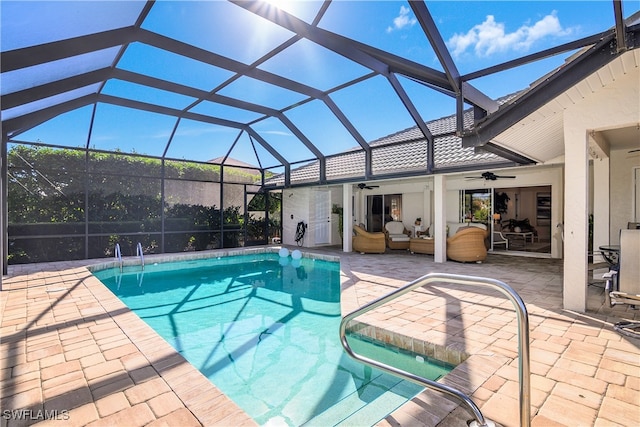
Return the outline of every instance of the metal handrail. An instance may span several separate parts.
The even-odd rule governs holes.
[[[121,273],[123,270],[123,264],[122,260],[121,249],[119,243],[116,243],[115,246],[114,250],[115,258],[118,260]]]
[[[524,427],[530,427],[530,364],[529,341],[529,325],[527,309],[521,297],[508,285],[498,280],[479,277],[439,273],[430,273],[392,292],[369,303],[343,317],[340,326],[340,337],[342,345],[349,356],[363,363],[377,368],[428,388],[438,390],[456,398],[466,405],[475,418],[476,426],[482,426],[495,425],[490,421],[486,420],[477,406],[467,395],[451,387],[413,374],[375,360],[354,353],[346,338],[346,332],[347,324],[355,318],[417,288],[429,285],[437,281],[440,285],[444,282],[475,286],[488,286],[497,289],[512,301],[515,307],[518,321],[519,335],[518,347],[519,359],[519,376],[520,390],[519,394],[520,408],[520,425]]]
[[[141,260],[141,264],[143,271],[144,269],[144,256],[142,246],[140,242],[138,242],[137,245],[136,252],[136,256],[139,256]]]

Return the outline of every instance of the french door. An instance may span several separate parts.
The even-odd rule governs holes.
[[[315,231],[314,235],[315,239],[315,245],[331,244],[331,195],[329,191],[315,191],[315,222],[314,227]]]

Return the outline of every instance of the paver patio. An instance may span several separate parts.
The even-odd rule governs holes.
[[[44,421],[42,425],[181,425],[255,425],[251,419],[114,296],[85,267],[105,260],[11,266],[0,293],[1,333],[2,426],[29,425],[54,415],[59,419]],[[378,255],[345,254],[334,248],[309,251],[341,257],[342,309],[344,314],[425,274],[435,272],[491,277],[506,282],[520,294],[529,310],[531,362],[531,413],[533,426],[640,426],[640,340],[616,333],[611,325],[619,320],[640,320],[640,314],[626,306],[605,307],[602,288],[589,285],[588,308],[586,314],[562,310],[562,261],[490,254],[484,264],[434,263],[432,256],[393,251]],[[402,341],[403,345],[450,358],[471,356],[441,381],[469,393],[487,418],[507,427],[519,425],[518,396],[517,321],[510,302],[497,291],[435,285],[414,292],[372,312],[363,318],[382,339]],[[443,426],[464,425],[472,416],[449,397],[427,390],[382,421],[379,425]],[[164,256],[147,256],[148,263]]]

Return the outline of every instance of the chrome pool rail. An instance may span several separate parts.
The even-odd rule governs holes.
[[[122,273],[123,268],[123,264],[122,260],[121,249],[119,243],[116,243],[115,246],[114,250],[115,258],[118,260],[119,264],[120,270]]]
[[[136,256],[139,256],[141,260],[141,265],[143,271],[144,269],[144,256],[142,246],[140,242],[137,243],[136,252]]]
[[[480,277],[440,273],[430,273],[375,300],[344,316],[340,324],[340,339],[343,347],[349,356],[358,361],[428,388],[440,391],[461,401],[473,415],[475,419],[469,424],[476,427],[487,426],[495,426],[493,422],[485,419],[480,410],[470,397],[456,389],[441,383],[424,378],[353,352],[346,338],[347,323],[359,316],[420,287],[427,287],[435,282],[440,286],[447,284],[452,284],[489,287],[497,289],[511,301],[515,307],[518,323],[519,384],[520,420],[520,426],[529,427],[531,423],[530,386],[529,320],[526,307],[522,299],[513,288],[503,282],[493,279]]]

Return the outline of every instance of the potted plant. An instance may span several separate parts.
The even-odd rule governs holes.
[[[508,203],[510,200],[510,198],[507,193],[504,192],[500,193],[496,192],[495,194],[494,211],[496,213],[502,214],[506,214],[508,210]]]
[[[421,224],[421,217],[417,217],[419,218],[416,218],[415,223],[416,226],[420,226]]]

